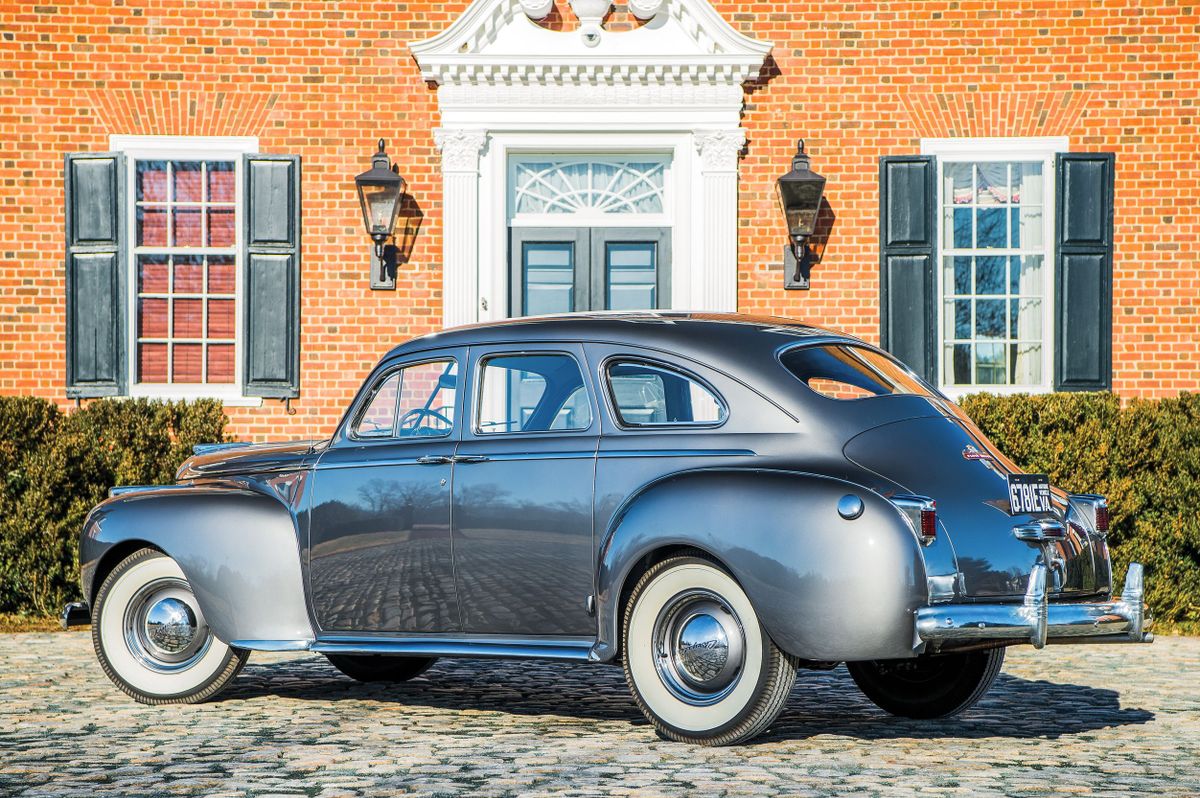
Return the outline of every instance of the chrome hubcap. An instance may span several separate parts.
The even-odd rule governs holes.
[[[719,702],[735,687],[744,665],[745,649],[744,633],[738,618],[721,598],[708,591],[696,590],[679,594],[661,611],[655,623],[654,638],[656,668],[663,683],[676,697],[692,705],[703,706]]]
[[[145,585],[130,602],[125,613],[124,625],[126,642],[131,653],[145,666],[158,672],[176,672],[190,667],[206,653],[211,641],[211,635],[193,595],[185,582],[178,579],[160,579]]]

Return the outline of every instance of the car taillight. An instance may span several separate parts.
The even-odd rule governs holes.
[[[1107,535],[1109,530],[1109,511],[1106,501],[1099,501],[1095,507],[1095,523],[1096,531],[1102,535]]]
[[[937,526],[936,507],[935,503],[930,502],[930,508],[922,508],[921,515],[921,532],[922,542],[927,544],[932,542],[936,538],[937,532]]]
[[[936,503],[928,497],[904,494],[892,496],[891,501],[905,516],[917,537],[923,545],[928,545],[934,542],[937,536],[937,526]]]

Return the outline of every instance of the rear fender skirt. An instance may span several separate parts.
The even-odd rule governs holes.
[[[636,496],[617,516],[600,547],[597,580],[598,640],[591,658],[606,661],[618,653],[622,590],[641,559],[666,547],[688,546],[703,550],[724,565],[741,584],[772,639],[787,653],[809,660],[833,661],[914,657],[914,613],[928,598],[925,564],[915,534],[890,502],[867,488],[829,477],[785,471],[736,469],[686,471],[655,483]],[[859,497],[865,506],[860,516],[849,521],[838,514],[837,502],[848,494]]]
[[[190,584],[206,620],[218,639],[228,643],[239,640],[311,640],[315,638],[307,609],[295,521],[288,507],[275,497],[233,485],[215,483],[164,488],[118,495],[97,506],[86,520],[81,539],[80,558],[85,596],[93,598],[98,585],[93,583],[97,566],[112,547],[137,540],[160,550],[176,560]]]

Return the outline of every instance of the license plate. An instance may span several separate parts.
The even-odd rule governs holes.
[[[1046,513],[1051,511],[1051,496],[1049,479],[1047,475],[1041,474],[1010,474],[1007,479],[1011,513],[1015,515],[1037,513]]]

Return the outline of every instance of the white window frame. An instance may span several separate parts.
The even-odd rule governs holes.
[[[954,400],[971,393],[990,393],[1000,395],[1023,393],[1049,393],[1053,391],[1053,368],[1056,343],[1054,327],[1056,245],[1056,154],[1069,151],[1069,139],[1065,137],[984,137],[980,138],[956,138],[922,139],[921,154],[936,156],[936,253],[935,271],[937,352],[937,383],[940,390]],[[1042,162],[1043,167],[1043,212],[1044,224],[1043,307],[1042,382],[1036,385],[995,385],[989,384],[945,385],[945,304],[944,281],[945,233],[943,227],[945,206],[943,168],[946,163],[976,162],[993,162],[998,161]]]
[[[242,335],[244,318],[243,252],[244,224],[244,177],[242,155],[258,153],[258,137],[139,136],[129,135],[111,135],[109,149],[126,155],[127,183],[126,209],[127,213],[127,305],[130,309],[126,320],[128,393],[129,397],[174,400],[216,399],[227,406],[259,407],[263,398],[243,396],[243,373],[245,342]],[[235,233],[234,252],[235,274],[235,382],[227,384],[138,383],[137,378],[137,264],[136,163],[140,160],[232,160],[235,164]],[[195,248],[195,254],[207,254],[208,248]]]

